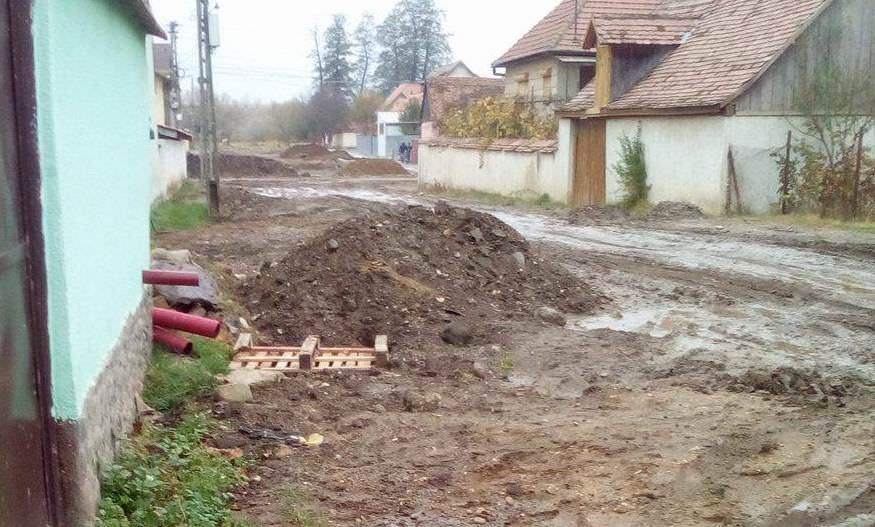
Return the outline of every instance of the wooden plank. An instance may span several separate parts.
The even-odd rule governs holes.
[[[313,360],[318,354],[318,350],[320,341],[320,337],[316,336],[308,336],[302,346],[298,357],[300,370],[311,370],[313,366]]]
[[[388,368],[388,354],[389,350],[388,345],[388,335],[378,335],[375,340],[375,348],[374,350],[376,359],[375,362],[376,367],[381,368]]]
[[[596,109],[607,106],[611,103],[612,92],[613,48],[608,45],[599,45],[597,48],[596,61],[596,74],[595,81],[596,83],[595,104]]]
[[[572,194],[572,204],[576,206],[603,205],[606,201],[606,119],[587,119],[579,121],[576,154],[575,173]]]

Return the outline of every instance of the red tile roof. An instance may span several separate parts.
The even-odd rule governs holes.
[[[616,45],[678,45],[682,43],[686,34],[690,32],[698,22],[698,18],[675,18],[660,16],[635,16],[633,17],[596,17],[592,20],[584,40],[584,45],[591,48],[595,47],[596,43]]]
[[[444,148],[471,149],[493,151],[525,153],[555,153],[558,149],[558,140],[508,139],[499,139],[488,141],[476,138],[458,138],[437,137],[420,140],[418,144]]]
[[[428,80],[427,111],[430,120],[439,120],[453,110],[461,109],[476,101],[489,97],[501,97],[504,93],[504,80],[499,78],[473,77],[438,77]]]
[[[606,110],[661,109],[719,106],[727,105],[753,83],[787,48],[797,36],[831,0],[710,0],[713,4],[710,10],[705,10],[688,39],[633,88],[608,106]],[[592,107],[592,95],[584,90],[559,111],[580,111]]]
[[[545,53],[581,53],[587,50],[583,46],[583,39],[593,17],[615,17],[635,15],[647,16],[655,12],[667,17],[696,17],[711,5],[712,0],[563,0],[559,5],[537,24],[492,65],[498,67],[514,61]],[[577,23],[574,18],[576,1],[579,1]]]
[[[416,99],[421,101],[423,96],[423,85],[416,83],[402,83],[388,96],[384,103],[381,111],[388,112],[403,112],[406,108],[410,101]]]

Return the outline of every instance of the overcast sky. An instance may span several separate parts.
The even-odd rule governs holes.
[[[380,22],[397,0],[218,0],[221,23],[221,46],[215,55],[216,91],[241,99],[268,101],[280,101],[309,93],[312,86],[312,67],[308,55],[312,47],[311,30],[315,24],[324,29],[333,13],[346,14],[352,30],[364,10],[373,13]],[[490,64],[557,4],[560,0],[547,0],[536,2],[510,2],[506,0],[437,0],[437,4],[446,12],[446,29],[452,34],[451,43],[455,59],[463,60],[478,74],[491,75]],[[159,21],[166,28],[173,19],[180,24],[180,60],[186,76],[183,80],[183,90],[187,91],[197,74],[197,48],[195,40],[195,0],[152,0],[152,6]]]

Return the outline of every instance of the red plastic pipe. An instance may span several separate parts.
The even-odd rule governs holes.
[[[200,282],[198,273],[169,271],[145,270],[142,274],[143,283],[151,285],[186,286],[198,286]]]
[[[193,351],[193,346],[191,342],[173,332],[162,327],[155,326],[153,329],[153,341],[163,344],[175,352],[184,355],[190,355]]]
[[[154,308],[152,316],[153,320],[153,325],[171,329],[178,330],[203,336],[210,338],[214,338],[218,336],[220,332],[220,321],[190,315],[167,309],[158,308]]]

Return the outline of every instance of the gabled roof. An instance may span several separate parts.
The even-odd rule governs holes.
[[[149,0],[122,0],[122,3],[126,5],[133,13],[137,21],[143,26],[147,33],[161,38],[166,39],[167,35],[155,18],[152,12]]]
[[[595,17],[591,22],[584,39],[584,47],[593,48],[598,44],[617,45],[677,45],[681,44],[698,22],[698,18],[680,17],[668,17],[656,15],[648,16],[614,17]]]
[[[739,96],[774,63],[801,33],[832,0],[709,0],[714,4],[710,10],[706,10],[685,41],[673,51],[642,80],[606,108],[606,112],[617,111],[707,107],[725,107]],[[592,107],[593,99],[587,88],[558,111],[565,112],[583,111]]]
[[[464,76],[471,77],[478,77],[464,62],[460,60],[434,69],[428,76],[429,79],[440,77],[452,76],[450,74],[458,68],[462,68],[467,72]]]
[[[414,99],[422,100],[424,90],[422,85],[417,83],[402,83],[388,96],[382,107],[382,111],[389,112],[402,112],[407,105],[407,101]]]
[[[504,66],[511,62],[546,53],[584,53],[588,51],[583,45],[583,39],[593,17],[615,17],[658,14],[667,17],[696,17],[709,7],[713,0],[564,0],[492,65],[496,67]],[[578,15],[575,21],[575,10]]]

